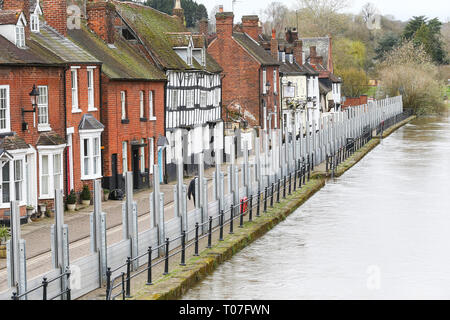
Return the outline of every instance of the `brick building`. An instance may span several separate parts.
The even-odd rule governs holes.
[[[215,143],[223,140],[223,129],[221,113],[222,99],[221,73],[222,69],[206,51],[206,39],[204,34],[194,34],[188,31],[183,23],[184,14],[179,2],[176,2],[172,16],[165,14],[147,6],[129,2],[112,1],[119,16],[124,26],[120,32],[138,45],[146,54],[148,59],[158,67],[168,79],[165,89],[164,122],[167,146],[158,146],[157,160],[160,165],[160,181],[174,180],[176,176],[176,163],[177,159],[183,158],[185,173],[190,174],[195,173],[197,169],[196,155],[203,152],[206,164],[212,164],[211,159],[214,159],[211,144],[221,149],[221,145]],[[180,144],[183,148],[176,148],[176,139]],[[161,143],[166,139],[161,139]]]
[[[262,33],[262,29],[259,24],[258,16],[243,16],[241,25],[234,28],[234,15],[230,12],[217,12],[216,17],[216,31],[217,37],[208,45],[208,51],[224,70],[223,89],[223,117],[226,122],[245,122],[252,126],[259,126],[264,129],[270,126],[279,127],[280,112],[279,81],[279,67],[280,63],[260,46],[258,42]]]
[[[98,120],[100,115],[100,74],[101,62],[66,38],[66,2],[45,0],[37,3],[29,0],[5,0],[0,15],[0,148],[2,152],[2,173],[0,177],[2,188],[2,201],[0,205],[0,219],[8,220],[9,200],[19,200],[22,216],[25,216],[25,207],[29,206],[36,210],[43,211],[53,206],[54,190],[61,188],[68,192],[72,189],[79,192],[84,184],[92,185],[92,180],[101,177],[100,138],[103,127]],[[32,89],[37,95],[33,104],[30,100]],[[62,16],[55,16],[55,11],[60,11]]]
[[[101,121],[104,125],[102,158],[103,162],[103,187],[110,190],[124,187],[124,172],[133,171],[134,188],[149,187],[156,155],[158,138],[165,135],[164,124],[164,100],[166,76],[146,55],[145,51],[126,24],[117,13],[114,3],[102,1],[87,3],[87,19],[82,21],[80,29],[73,29],[68,32],[69,38],[94,56],[102,62],[102,100]]]

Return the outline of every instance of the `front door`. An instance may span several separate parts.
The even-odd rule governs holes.
[[[139,188],[139,181],[140,169],[139,160],[140,162],[139,149],[137,148],[132,148],[132,160],[133,180],[133,186],[136,190],[137,189]]]

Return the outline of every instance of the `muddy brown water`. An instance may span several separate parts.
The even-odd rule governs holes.
[[[186,294],[182,299],[450,299],[450,116],[430,117],[417,119],[395,132],[340,178],[329,181],[327,185],[290,216],[260,239],[240,252]]]

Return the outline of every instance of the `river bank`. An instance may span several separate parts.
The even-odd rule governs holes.
[[[220,242],[211,248],[201,252],[199,257],[195,257],[187,260],[185,267],[179,267],[171,271],[170,274],[159,279],[151,286],[145,286],[138,290],[131,299],[144,300],[178,299],[182,297],[188,290],[214,271],[220,264],[229,259],[240,250],[246,247],[251,243],[265,234],[294,211],[324,186],[327,178],[325,172],[317,171],[311,175],[311,180],[304,185],[301,189],[294,192],[285,199],[280,199],[280,203],[274,203],[273,208],[268,208],[267,213],[262,213],[260,217],[255,217],[252,222],[246,222],[242,228],[236,228],[234,234],[228,234],[224,237],[224,241]],[[380,143],[380,138],[374,138],[340,165],[337,169],[336,175],[341,175],[359,161],[368,153]],[[415,118],[415,115],[393,126],[384,132],[383,137],[386,137],[399,128],[410,121]]]

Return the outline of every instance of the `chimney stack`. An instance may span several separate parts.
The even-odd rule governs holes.
[[[272,29],[272,37],[270,43],[270,49],[272,57],[277,61],[279,60],[278,40],[276,38],[276,30],[274,29]]]
[[[303,44],[302,40],[296,40],[294,43],[293,53],[296,63],[300,66],[304,65],[303,64]]]
[[[231,38],[233,32],[233,28],[234,14],[231,12],[219,12],[217,13],[216,14],[216,29],[217,37],[220,39],[227,38]]]
[[[67,34],[67,4],[66,0],[42,0],[42,8],[46,23],[60,33],[61,35],[66,36]]]
[[[199,33],[207,37],[209,33],[208,28],[208,19],[204,18],[199,21]]]
[[[221,13],[225,12],[224,11],[223,5],[219,5],[219,12]]]
[[[260,30],[261,30],[259,23],[259,17],[256,15],[251,15],[247,16],[243,16],[242,19],[242,31],[247,34],[256,41],[259,41]]]
[[[185,19],[184,15],[184,11],[182,7],[181,6],[181,0],[176,0],[175,5],[175,6],[172,12],[173,16],[175,16],[179,18],[180,22],[184,25]]]
[[[113,13],[112,9],[106,1],[99,1],[97,2],[89,1],[86,6],[88,27],[98,35],[101,39],[107,43],[114,43],[114,36]]]

